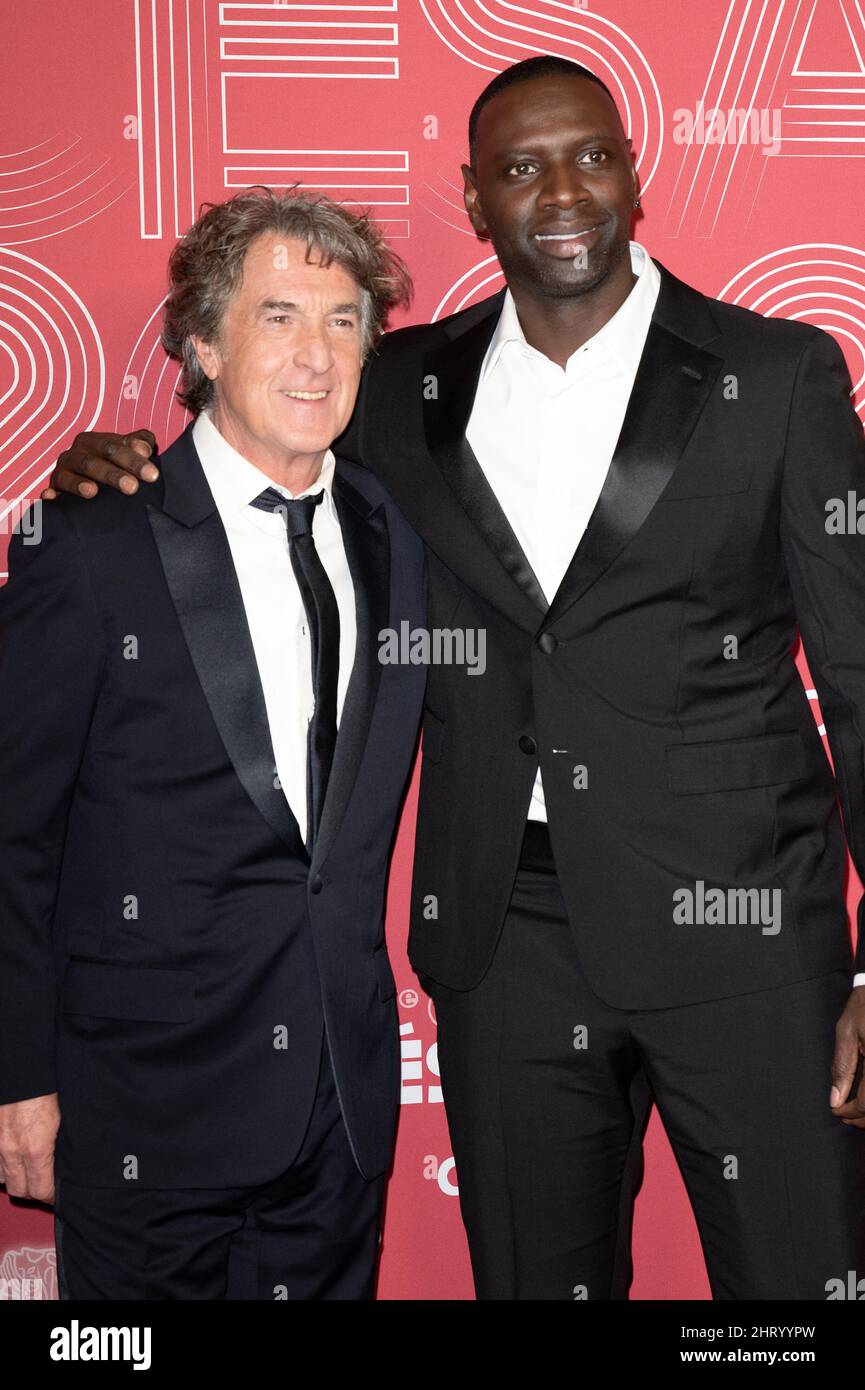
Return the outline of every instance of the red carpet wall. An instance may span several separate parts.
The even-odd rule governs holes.
[[[861,396],[864,336],[865,28],[860,0],[601,0],[591,7],[574,0],[350,0],[257,4],[192,0],[20,0],[6,6],[0,75],[4,112],[0,151],[0,505],[4,545],[23,504],[41,488],[55,458],[79,429],[148,426],[166,444],[186,423],[172,396],[178,374],[157,345],[165,263],[175,239],[191,222],[200,203],[253,183],[305,183],[349,204],[370,206],[410,265],[418,285],[411,321],[440,317],[488,295],[502,284],[496,261],[469,229],[462,205],[459,164],[467,157],[466,120],[473,99],[495,73],[517,60],[546,51],[591,65],[614,91],[638,159],[642,201],[634,233],[665,266],[709,294],[775,316],[804,319],[837,335]],[[403,1105],[394,1176],[390,1184],[379,1297],[390,1300],[473,1297],[437,1067],[435,1017],[407,962],[404,951],[415,804],[412,795],[403,821],[391,883],[387,929],[398,982],[403,1059]],[[692,1216],[662,1130],[653,1118],[636,1221],[636,1298],[707,1298],[708,1288]],[[54,1294],[51,1216],[0,1195],[0,1277],[40,1273]],[[851,874],[850,904],[861,891]]]

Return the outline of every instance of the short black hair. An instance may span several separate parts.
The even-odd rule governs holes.
[[[468,129],[470,165],[475,166],[477,124],[482,110],[497,93],[514,84],[541,77],[563,74],[569,76],[589,79],[601,87],[615,104],[612,94],[604,82],[588,68],[571,60],[553,55],[538,55],[512,65],[501,72],[485,87],[475,102],[470,113]]]

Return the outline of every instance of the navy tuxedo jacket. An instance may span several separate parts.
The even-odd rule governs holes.
[[[333,487],[357,603],[357,647],[319,833],[311,863],[277,777],[263,695],[229,544],[188,430],[159,460],[161,479],[130,498],[106,488],[88,503],[66,495],[42,506],[43,536],[36,546],[12,537],[8,579],[0,600],[0,1103],[60,1091],[57,1174],[99,1185],[122,1184],[132,1155],[141,1187],[254,1185],[277,1176],[290,1160],[315,1082],[323,1013],[343,1115],[358,1167],[369,1178],[390,1162],[398,1102],[399,1054],[394,982],[384,942],[383,918],[389,854],[416,745],[426,671],[420,666],[379,663],[381,629],[425,623],[423,547],[377,479],[338,457]]]

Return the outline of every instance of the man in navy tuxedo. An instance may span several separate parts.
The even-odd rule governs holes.
[[[326,202],[254,189],[209,209],[174,249],[162,339],[182,364],[181,398],[196,419],[160,458],[160,483],[130,500],[108,489],[89,507],[64,497],[11,539],[8,582],[0,597],[0,1174],[10,1195],[54,1201],[61,1297],[79,1299],[359,1299],[373,1296],[384,1174],[391,1158],[398,1104],[399,1056],[394,984],[382,931],[388,857],[417,738],[425,673],[421,666],[380,663],[379,633],[424,623],[423,547],[375,477],[329,449],[353,410],[363,363],[391,308],[409,293],[407,272],[370,223]]]

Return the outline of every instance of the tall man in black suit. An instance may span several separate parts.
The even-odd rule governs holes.
[[[367,368],[345,448],[383,480],[427,544],[431,626],[486,628],[486,680],[434,665],[426,694],[410,957],[437,1008],[441,1073],[477,1290],[481,1298],[601,1299],[624,1296],[626,1263],[615,1260],[630,1209],[648,1095],[657,1103],[692,1198],[715,1298],[825,1298],[849,1270],[865,1270],[865,1085],[854,1085],[858,1053],[865,1040],[865,931],[854,972],[844,905],[845,839],[865,872],[865,558],[862,537],[828,525],[830,503],[865,487],[862,435],[841,350],[826,332],[709,300],[628,240],[638,189],[632,153],[610,93],[592,74],[563,60],[537,58],[508,69],[483,91],[472,113],[464,199],[476,232],[494,243],[508,288],[459,314],[388,335]],[[132,445],[84,437],[58,467],[57,485],[87,491],[127,469],[146,477]],[[829,732],[843,810],[792,656],[799,626]]]
[[[0,612],[0,1174],[10,1194],[54,1201],[61,1297],[109,1299],[351,1299],[372,1297],[385,1170],[390,1163],[400,1087],[395,990],[382,933],[388,855],[418,734],[425,670],[379,662],[381,630],[424,623],[423,547],[373,475],[330,450],[354,406],[362,363],[390,305],[407,294],[407,274],[373,227],[329,202],[247,192],[207,211],[174,250],[163,339],[183,363],[183,399],[197,418],[160,460],[160,483],[128,502],[109,489],[89,508],[67,498],[44,508],[40,544],[14,536]]]

